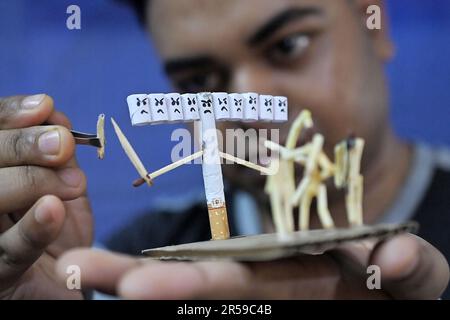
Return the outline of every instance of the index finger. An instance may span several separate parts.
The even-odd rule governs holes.
[[[53,99],[45,94],[36,94],[38,95],[24,96],[16,96],[0,98],[0,130],[7,129],[18,129],[38,125],[44,123],[49,117],[53,113],[54,107]]]

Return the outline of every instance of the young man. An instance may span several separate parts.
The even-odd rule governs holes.
[[[379,244],[368,242],[353,244],[323,255],[261,263],[206,262],[194,263],[145,263],[133,257],[85,249],[67,253],[57,263],[57,271],[64,278],[67,264],[78,264],[83,271],[83,286],[132,298],[439,298],[447,285],[449,274],[445,256],[450,257],[449,237],[444,230],[450,221],[449,202],[446,192],[450,185],[446,153],[437,153],[424,147],[405,143],[394,135],[388,117],[388,95],[382,66],[393,56],[393,46],[388,36],[386,25],[378,32],[366,29],[366,9],[369,4],[377,4],[384,10],[381,1],[355,0],[250,0],[204,1],[148,0],[135,3],[164,61],[167,72],[177,90],[192,92],[202,91],[255,92],[282,95],[289,97],[290,114],[294,115],[304,108],[312,110],[317,129],[326,137],[326,150],[330,155],[332,146],[352,132],[367,140],[362,169],[366,182],[364,200],[365,223],[417,220],[422,226],[420,234],[424,239],[411,235],[398,236]],[[43,280],[40,270],[53,267],[55,256],[79,243],[78,237],[54,240],[64,218],[64,208],[56,197],[39,201],[21,221],[34,214],[36,220],[53,221],[56,231],[43,230],[41,225],[30,225],[10,219],[8,231],[1,235],[4,261],[10,261],[0,265],[0,277],[8,280],[4,290],[6,296],[28,291],[23,273],[30,265],[39,271],[25,273],[29,282]],[[161,245],[209,239],[206,209],[199,205],[178,213],[154,213],[141,218],[110,241],[111,249],[133,254],[141,249]],[[260,222],[260,231],[269,231],[271,227],[266,221],[268,206],[263,190],[264,182],[261,177],[239,167],[224,165],[224,172],[231,186],[229,192],[235,209],[242,201],[241,191],[248,193],[256,204],[255,216]],[[62,123],[49,108],[50,100],[46,98],[34,108],[34,115],[15,115],[14,110],[22,110],[20,102],[2,103],[7,119],[2,121],[3,136],[25,135],[32,129],[10,130],[39,124],[49,117],[55,123]],[[338,227],[347,225],[342,194],[329,191],[330,209]],[[368,290],[366,286],[366,267],[372,263],[380,266],[382,274],[382,290]],[[58,167],[50,172],[58,172],[61,163],[38,162],[39,155],[23,159],[11,150],[10,160],[3,167],[32,164]],[[36,201],[38,195],[55,194],[62,200],[74,199],[80,194],[65,194],[54,189],[41,190],[42,186],[34,182],[35,197],[29,196],[26,203],[30,205]],[[231,230],[242,228],[237,209],[230,210]],[[65,210],[69,221],[76,222],[78,218],[70,209],[79,203],[80,199],[69,202],[72,206]],[[47,290],[45,294],[60,294],[61,287],[46,278],[54,291]],[[41,258],[33,264],[45,248],[54,248],[56,243],[58,251],[46,250],[43,257],[50,261],[46,265]],[[0,195],[21,199],[10,187]],[[282,126],[280,136],[285,138],[289,123]],[[73,155],[71,147],[66,145],[67,154]],[[39,247],[27,245],[38,241]],[[15,207],[27,208],[22,202]],[[245,129],[246,124],[234,124]]]

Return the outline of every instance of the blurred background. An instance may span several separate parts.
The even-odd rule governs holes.
[[[117,120],[141,157],[148,170],[154,170],[170,162],[171,149],[177,142],[171,142],[172,125],[132,128],[125,99],[131,93],[170,92],[170,88],[151,45],[131,9],[118,1],[108,0],[38,0],[0,0],[0,96],[46,92],[53,97],[57,107],[70,117],[76,130],[95,133],[97,114],[102,113]],[[387,67],[391,90],[392,116],[397,132],[406,139],[423,141],[438,146],[450,146],[450,0],[388,0],[388,6],[392,36],[397,48],[397,56]],[[120,147],[108,119],[106,158],[101,162],[97,160],[95,149],[78,146],[78,159],[88,178],[90,195],[95,216],[96,240],[101,242],[112,232],[135,216],[147,212],[153,208],[179,206],[194,198],[203,199],[201,166],[188,166],[182,167],[158,180],[156,188],[133,188],[131,183],[137,174]],[[73,3],[81,7],[81,30],[66,29],[67,7]]]

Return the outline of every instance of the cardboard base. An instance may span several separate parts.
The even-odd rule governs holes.
[[[418,224],[414,222],[399,224],[382,224],[342,229],[332,229],[328,230],[322,229],[306,231],[297,231],[284,238],[280,238],[278,234],[265,234],[250,236],[236,237],[225,240],[214,240],[143,250],[142,253],[149,257],[161,260],[182,260],[186,261],[213,260],[256,261],[265,261],[307,254],[320,254],[336,247],[345,242],[368,239],[373,239],[382,240],[400,233],[404,233],[408,232],[415,233],[418,229]]]

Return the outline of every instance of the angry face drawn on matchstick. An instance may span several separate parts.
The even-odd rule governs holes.
[[[243,119],[247,122],[256,121],[258,120],[258,107],[259,95],[256,93],[244,93],[242,95],[244,99],[244,115]]]
[[[210,93],[201,93],[197,94],[197,100],[199,104],[199,110],[200,118],[202,122],[206,122],[215,121],[214,113],[213,108],[213,101],[212,94]]]
[[[169,121],[179,122],[183,120],[184,118],[183,111],[181,103],[181,99],[180,94],[176,93],[170,93],[165,95],[166,106],[167,106],[168,111],[168,115]]]
[[[241,94],[234,93],[230,94],[229,93],[230,109],[230,119],[235,120],[242,120],[244,115],[244,98]]]
[[[260,95],[259,98],[259,116],[260,120],[267,121],[273,121],[274,117],[273,106],[273,96],[269,95]]]
[[[151,117],[148,98],[146,94],[134,94],[127,97],[127,102],[129,110],[131,121],[133,126],[139,126],[147,124],[151,122]]]
[[[181,95],[181,102],[185,121],[198,120],[199,120],[198,102],[196,94],[187,93]]]
[[[169,120],[168,111],[165,99],[165,95],[163,94],[149,94],[148,96],[147,94],[150,104],[150,108],[152,119],[152,124],[155,124],[165,122]]]
[[[288,100],[286,97],[282,96],[275,96],[274,99],[274,109],[273,107],[274,113],[274,121],[279,122],[283,122],[288,120]]]
[[[228,98],[228,94],[224,92],[219,92],[215,93],[212,93],[213,101],[213,105],[215,117],[216,120],[229,120],[230,116],[230,104]]]

